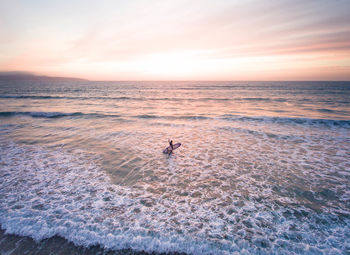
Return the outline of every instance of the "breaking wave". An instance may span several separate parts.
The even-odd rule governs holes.
[[[0,117],[4,117],[21,116],[29,116],[35,118],[57,118],[71,116],[80,116],[84,115],[83,113],[79,112],[70,113],[54,112],[0,112]]]
[[[173,116],[169,115],[167,116],[146,114],[140,115],[126,115],[112,114],[90,113],[75,112],[71,113],[57,112],[17,112],[0,112],[0,117],[27,116],[35,118],[51,118],[74,117],[99,118],[105,118],[116,117],[121,118],[146,119],[158,119],[181,120],[219,120],[226,121],[255,122],[259,122],[285,124],[313,125],[328,126],[350,127],[350,120],[341,120],[323,119],[301,118],[275,117],[250,117],[246,116],[234,115],[227,114],[215,117],[200,115],[177,115]]]

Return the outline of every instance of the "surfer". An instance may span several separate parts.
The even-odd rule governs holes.
[[[173,151],[181,146],[181,143],[179,143],[173,144],[173,141],[172,140],[168,140],[169,146],[163,150],[164,155],[165,154],[169,154],[170,155]]]
[[[170,140],[169,145],[170,145],[170,149],[168,153],[169,154],[171,154],[174,148],[173,146],[173,142],[174,141]]]

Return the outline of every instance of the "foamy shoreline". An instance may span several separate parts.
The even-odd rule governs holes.
[[[78,246],[71,242],[61,237],[56,236],[37,242],[33,239],[29,237],[10,234],[6,234],[4,230],[0,228],[0,254],[14,255],[21,254],[39,254],[43,255],[48,254],[54,255],[63,254],[74,254],[78,255],[82,254],[87,255],[95,255],[99,254],[108,255],[117,255],[121,254],[126,255],[147,255],[151,254],[158,255],[185,255],[185,253],[157,253],[153,252],[151,253],[135,251],[131,249],[125,249],[117,251],[109,250],[105,249],[100,246],[92,246],[87,248],[82,246]]]

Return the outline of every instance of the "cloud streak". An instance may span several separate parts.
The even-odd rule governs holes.
[[[71,7],[64,1],[47,3],[36,0],[35,12],[31,11],[34,7],[19,1],[2,3],[0,23],[3,32],[0,41],[0,70],[23,70],[52,75],[66,75],[94,79],[120,79],[124,80],[161,79],[208,79],[212,80],[259,79],[317,80],[321,79],[334,80],[350,80],[350,3],[346,1],[283,1],[274,2],[265,0],[257,1],[201,1],[171,0],[129,1],[109,1],[105,0],[98,3],[94,1],[76,2]],[[330,71],[323,75],[325,68]],[[13,5],[18,5],[15,12]]]

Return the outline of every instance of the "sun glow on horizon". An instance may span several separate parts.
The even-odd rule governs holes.
[[[336,2],[326,0],[321,2],[285,1],[275,2],[254,0],[245,2],[235,1],[206,1],[135,0],[127,2],[119,1],[77,1],[72,4],[62,1],[24,3],[18,0],[10,1],[5,0],[0,3],[0,11],[3,31],[0,37],[0,71],[22,70],[46,75],[79,77],[94,80],[319,80],[350,80],[350,2],[341,0]]]

